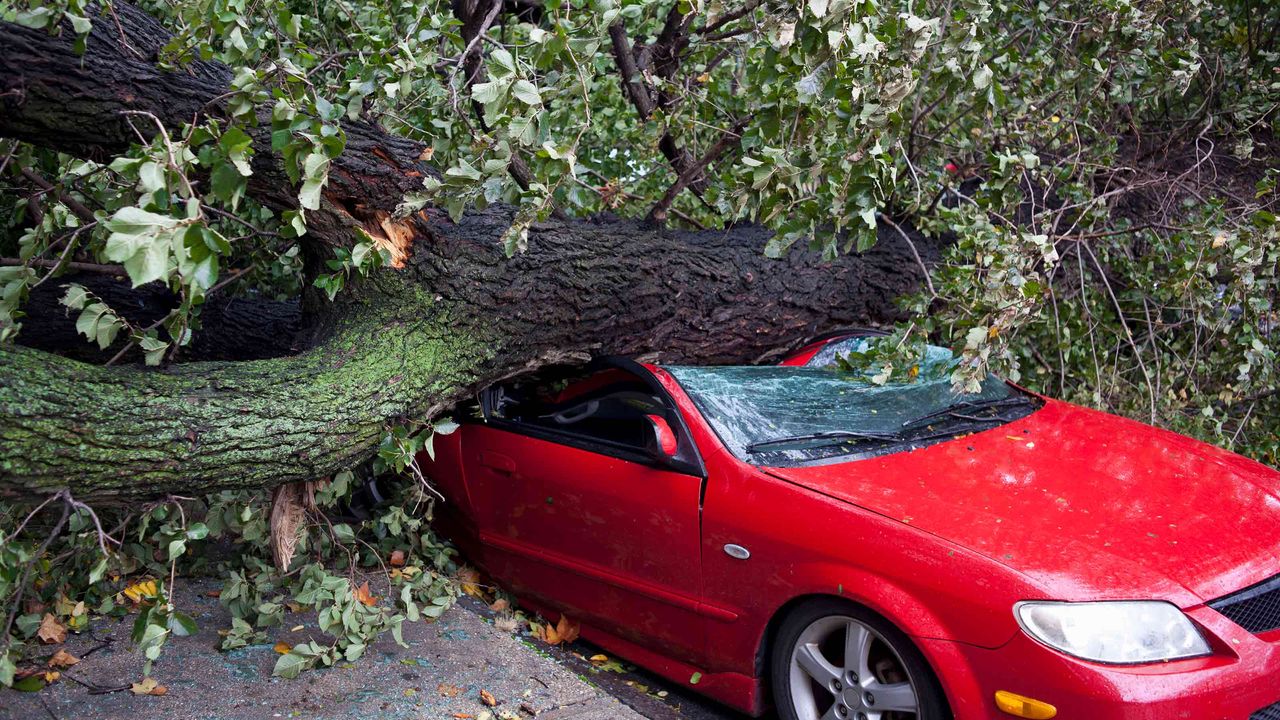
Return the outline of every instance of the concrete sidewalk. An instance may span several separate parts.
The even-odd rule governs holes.
[[[357,662],[305,673],[293,681],[270,676],[278,655],[269,644],[222,653],[216,650],[218,629],[229,627],[229,615],[206,592],[218,586],[213,581],[179,581],[177,603],[196,618],[201,631],[195,636],[171,639],[152,675],[168,692],[162,696],[137,696],[128,690],[97,694],[74,680],[99,689],[125,688],[141,679],[143,659],[129,644],[132,615],[120,621],[94,621],[90,633],[70,637],[62,647],[83,661],[65,671],[59,681],[35,694],[0,690],[0,718],[22,720],[98,718],[120,720],[147,718],[250,720],[282,718],[441,719],[635,720],[685,717],[680,711],[657,702],[658,711],[637,712],[519,636],[497,630],[471,603],[452,608],[434,623],[405,623],[404,636],[408,649],[399,647],[389,636],[378,640]],[[305,625],[301,631],[279,630],[271,639],[294,643],[323,637],[316,629],[314,612],[286,616],[285,626]],[[490,693],[499,703],[490,708],[481,701],[481,689]]]

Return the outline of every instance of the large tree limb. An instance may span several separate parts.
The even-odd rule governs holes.
[[[347,243],[346,225],[356,222],[395,240],[407,254],[403,269],[378,272],[345,291],[300,354],[241,362],[191,362],[159,370],[91,365],[30,347],[0,345],[0,498],[48,494],[68,488],[80,500],[116,501],[230,488],[261,487],[324,476],[368,457],[391,422],[431,417],[493,381],[545,364],[607,352],[680,362],[766,361],[823,329],[896,317],[894,297],[915,287],[920,276],[906,243],[889,231],[872,251],[826,264],[807,251],[770,261],[761,253],[770,233],[756,226],[692,233],[621,220],[553,221],[532,226],[526,253],[507,260],[498,241],[515,211],[499,206],[467,213],[458,224],[432,209],[398,221],[386,215],[428,170],[418,161],[419,147],[369,124],[348,125],[348,150],[333,164],[322,223],[309,216],[308,243]],[[0,23],[0,79],[21,94],[0,100],[0,134],[103,159],[129,142],[118,111],[142,109],[173,126],[217,109],[227,74],[213,63],[168,73],[148,64],[164,32],[137,9],[115,2],[130,42],[147,60],[121,48],[111,23],[96,22],[86,56],[77,58],[67,39]],[[254,160],[255,197],[277,209],[293,206],[294,193],[265,149]],[[916,239],[925,262],[936,260],[939,243]]]
[[[0,497],[52,492],[69,487],[77,498],[107,500],[274,484],[324,476],[366,457],[392,421],[433,416],[491,381],[545,363],[605,353],[640,355],[678,362],[729,362],[770,358],[824,329],[894,316],[891,298],[915,285],[902,241],[888,232],[871,252],[824,268],[811,254],[798,252],[782,260],[766,260],[761,251],[769,233],[757,227],[699,233],[657,232],[633,221],[546,223],[531,230],[530,253],[507,260],[498,239],[512,218],[508,208],[494,208],[467,215],[459,225],[434,212],[414,219],[418,250],[405,270],[384,272],[356,289],[344,306],[336,332],[322,344],[298,356],[246,362],[181,364],[162,372],[89,365],[25,347],[0,346]]]

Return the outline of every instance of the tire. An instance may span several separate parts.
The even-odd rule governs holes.
[[[773,697],[780,720],[948,720],[952,717],[941,686],[924,657],[905,634],[883,618],[855,604],[835,598],[821,598],[798,606],[783,620],[773,641],[769,667]],[[856,668],[843,661],[850,654],[858,658]]]

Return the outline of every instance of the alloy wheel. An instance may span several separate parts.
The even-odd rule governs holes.
[[[795,715],[802,720],[915,720],[919,712],[920,702],[918,690],[903,661],[891,644],[877,631],[853,617],[832,615],[813,620],[800,634],[792,649],[790,663],[790,693]]]

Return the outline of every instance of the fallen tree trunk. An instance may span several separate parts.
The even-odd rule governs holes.
[[[406,253],[402,269],[383,269],[346,290],[317,323],[310,348],[296,355],[257,360],[183,363],[161,370],[88,364],[32,347],[0,344],[0,498],[27,498],[69,489],[79,499],[109,502],[256,487],[322,477],[369,457],[391,423],[433,417],[486,384],[542,365],[600,354],[642,355],[669,362],[715,363],[766,360],[828,328],[897,317],[893,298],[916,287],[921,271],[905,238],[887,231],[873,250],[825,264],[808,251],[771,261],[761,252],[770,233],[750,225],[722,231],[682,232],[625,220],[551,221],[530,228],[527,252],[507,260],[499,239],[514,211],[500,206],[467,213],[458,223],[431,209],[387,227],[387,211],[430,170],[418,162],[418,146],[365,123],[347,131],[358,136],[335,165],[324,208],[328,220],[309,223],[308,243],[349,244],[348,226],[358,223]],[[68,40],[0,23],[0,76],[21,94],[0,101],[0,134],[87,155],[119,150],[121,140],[101,117],[172,92],[181,102],[145,105],[167,123],[190,121],[189,106],[204,97],[209,112],[216,112],[221,77],[214,66],[190,73],[143,72],[138,57],[123,51],[99,21],[84,59],[73,56]],[[257,197],[275,208],[290,207],[296,201],[287,184],[271,185],[270,152],[261,152],[255,162]],[[144,39],[159,31],[145,14],[116,2],[125,29],[143,28]],[[917,237],[916,246],[926,262],[937,260],[939,244]],[[48,103],[68,103],[68,91],[79,105],[75,114],[54,112]],[[128,94],[118,79],[148,87]]]

